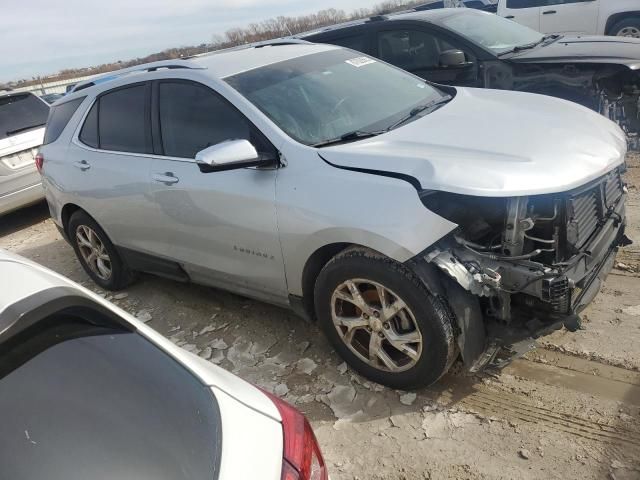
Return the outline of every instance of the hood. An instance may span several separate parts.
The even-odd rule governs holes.
[[[508,60],[512,62],[552,62],[605,63],[623,64],[635,70],[640,69],[640,39],[624,37],[604,36],[563,36],[559,40],[548,45],[519,53]]]
[[[500,197],[555,193],[573,189],[601,176],[624,162],[627,147],[625,135],[619,127],[599,114],[573,103],[546,96],[515,92],[459,88],[454,99],[434,112],[388,133],[357,142],[319,149],[318,154],[329,163],[337,167],[387,172],[392,176],[408,176],[418,181],[421,188],[469,195]]]
[[[41,146],[44,138],[45,127],[41,127],[4,138],[0,140],[0,158],[15,153]]]

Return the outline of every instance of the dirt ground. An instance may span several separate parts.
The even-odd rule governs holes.
[[[640,479],[640,155],[629,156],[629,235],[636,243],[620,252],[617,266],[593,305],[586,311],[584,329],[576,333],[559,332],[540,341],[542,347],[510,366],[497,377],[466,377],[456,367],[434,387],[416,392],[399,392],[371,383],[351,372],[333,351],[315,326],[306,323],[287,311],[221,291],[145,276],[128,290],[116,295],[100,292],[182,346],[258,385],[268,388],[297,406],[310,418],[322,446],[333,479],[537,479],[541,478],[618,479]],[[78,264],[71,249],[60,237],[42,204],[0,218],[0,246],[43,264],[98,292]]]

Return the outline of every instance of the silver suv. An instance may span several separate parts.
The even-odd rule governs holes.
[[[625,240],[625,189],[621,178],[626,150],[624,133],[608,119],[573,103],[530,94],[436,86],[380,61],[340,47],[283,41],[240,48],[187,60],[154,63],[118,72],[117,78],[78,85],[51,116],[65,123],[42,149],[44,185],[52,217],[71,244],[88,275],[104,289],[122,289],[134,279],[136,270],[213,286],[284,306],[317,320],[336,349],[354,369],[377,382],[403,389],[429,384],[440,378],[459,355],[470,370],[499,366],[538,337],[564,326],[573,330],[579,327],[579,311],[596,296],[602,277],[610,271],[616,247]]]

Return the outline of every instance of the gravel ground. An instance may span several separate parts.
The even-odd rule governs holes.
[[[584,329],[574,334],[559,332],[543,340],[543,347],[516,362],[497,377],[465,377],[457,366],[435,386],[415,392],[401,392],[375,385],[350,371],[331,349],[317,328],[284,310],[218,290],[145,276],[121,294],[99,292],[134,314],[179,345],[294,403],[309,417],[321,442],[333,479],[535,479],[539,478],[640,479],[640,227],[640,156],[630,156],[628,180],[630,184],[630,237],[637,242],[620,253],[618,266],[587,313]],[[23,255],[45,265],[98,292],[75,259],[71,248],[62,240],[51,222],[45,205],[36,205],[0,219],[0,247]]]

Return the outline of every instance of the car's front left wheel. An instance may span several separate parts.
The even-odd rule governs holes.
[[[315,293],[316,313],[321,326],[336,350],[355,370],[370,379],[393,388],[411,389],[432,384],[448,370],[457,352],[453,330],[453,318],[442,300],[431,295],[419,279],[405,266],[393,260],[365,249],[352,249],[337,255],[322,270],[316,282]]]
[[[83,268],[93,281],[101,287],[108,290],[119,290],[130,284],[134,278],[133,272],[127,266],[104,231],[93,218],[83,211],[79,210],[72,215],[67,228],[68,236],[76,254]]]

